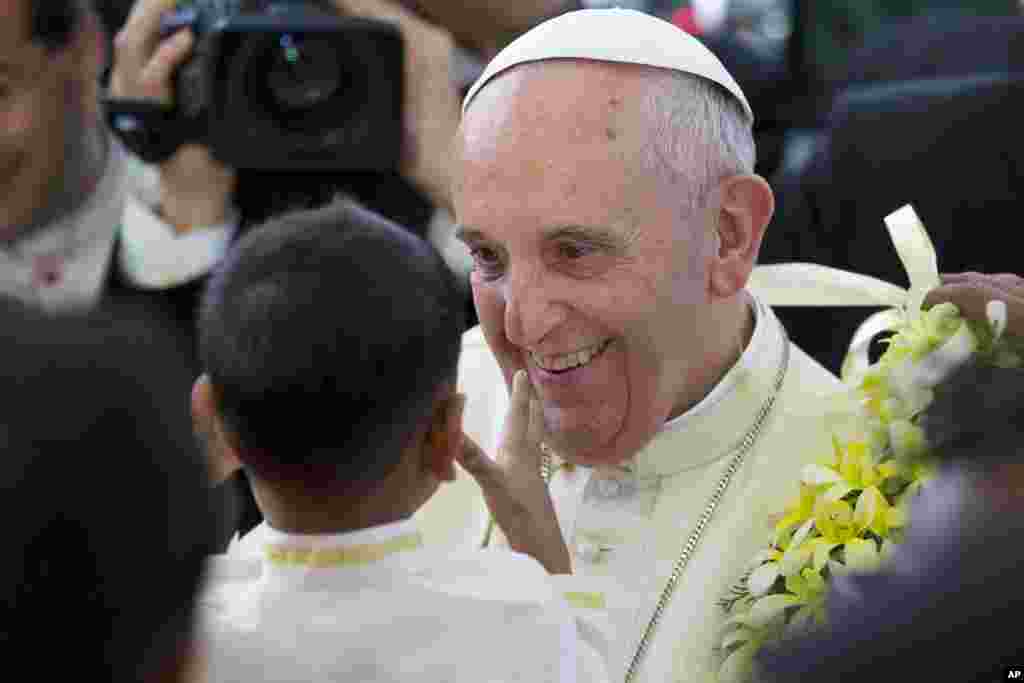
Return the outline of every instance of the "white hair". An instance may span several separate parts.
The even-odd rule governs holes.
[[[725,177],[753,173],[756,157],[751,120],[734,96],[716,83],[692,74],[660,69],[652,73],[650,91],[643,104],[647,127],[643,162],[648,169],[657,173],[679,192],[687,209],[695,211],[706,203],[710,193]]]

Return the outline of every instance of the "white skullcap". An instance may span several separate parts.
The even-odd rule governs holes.
[[[623,9],[584,9],[563,14],[543,22],[515,40],[492,59],[465,97],[462,110],[464,115],[471,101],[490,80],[511,67],[524,63],[550,59],[567,58],[648,65],[697,75],[719,84],[737,99],[752,122],[754,113],[740,87],[713,53],[694,36],[666,21],[639,11]]]

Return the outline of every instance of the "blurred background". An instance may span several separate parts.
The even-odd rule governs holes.
[[[756,115],[757,171],[772,183],[778,204],[761,252],[761,263],[809,261],[865,273],[902,285],[908,284],[883,226],[884,215],[912,202],[936,243],[941,271],[1019,272],[1015,257],[978,236],[992,234],[1021,208],[1017,190],[1024,170],[1017,127],[1022,104],[1018,79],[1024,60],[1024,20],[1020,0],[542,0],[526,3],[484,1],[402,0],[402,4],[451,33],[456,43],[455,78],[464,92],[495,51],[545,18],[581,7],[625,7],[647,12],[670,21],[704,41],[726,65],[746,92]],[[348,174],[342,188],[378,211],[430,238],[465,280],[470,262],[431,202],[394,174]],[[823,327],[815,309],[782,309],[778,312],[797,343],[828,368],[838,372],[849,338],[871,310],[829,310],[833,323]],[[297,186],[315,205],[336,192],[337,175],[243,174],[235,199],[247,224],[279,210],[265,202]],[[98,0],[109,37],[114,35],[130,12],[131,0]],[[476,320],[466,292],[471,324]]]

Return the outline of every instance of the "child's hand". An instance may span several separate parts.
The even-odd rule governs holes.
[[[458,458],[460,463],[476,480],[482,489],[492,516],[505,534],[512,549],[533,556],[552,574],[571,574],[571,564],[568,549],[563,538],[549,493],[540,471],[541,457],[539,438],[541,418],[539,404],[534,398],[527,374],[523,369],[514,376],[512,395],[496,462],[490,458],[465,434]]]

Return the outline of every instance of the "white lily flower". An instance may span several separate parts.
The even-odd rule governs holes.
[[[756,569],[751,573],[747,581],[747,587],[752,596],[759,597],[768,592],[775,583],[780,574],[780,567],[778,562],[767,562]]]
[[[801,480],[806,484],[813,486],[828,484],[833,484],[842,481],[842,476],[833,469],[817,464],[807,464],[802,470]]]

